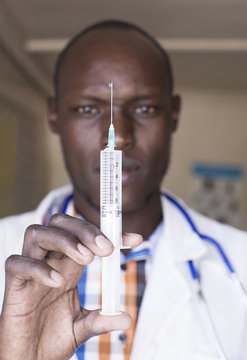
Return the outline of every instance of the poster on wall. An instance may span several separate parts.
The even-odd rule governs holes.
[[[237,227],[241,227],[243,216],[243,181],[244,173],[242,168],[238,166],[221,165],[197,163],[192,167],[191,175],[190,190],[190,205],[199,212],[218,221]]]

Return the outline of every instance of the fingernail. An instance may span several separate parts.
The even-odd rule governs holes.
[[[95,239],[95,241],[97,245],[100,249],[104,249],[107,248],[112,247],[112,245],[110,241],[106,239],[103,235],[97,235]]]
[[[64,279],[62,275],[57,272],[53,270],[50,272],[50,276],[54,281],[58,282],[62,282]]]
[[[80,243],[78,243],[77,246],[78,251],[84,256],[87,256],[91,255],[91,251],[84,246]]]

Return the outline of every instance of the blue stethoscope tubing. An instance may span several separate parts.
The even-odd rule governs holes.
[[[230,261],[222,247],[215,239],[207,235],[201,233],[196,226],[188,212],[175,198],[166,192],[162,192],[162,195],[172,203],[179,211],[183,216],[191,228],[194,233],[201,239],[210,243],[215,247],[227,269],[235,287],[237,290],[245,306],[247,307],[247,295],[245,290],[232,265]],[[217,333],[205,298],[200,285],[200,277],[198,272],[196,269],[193,261],[189,259],[188,264],[192,279],[196,282],[197,286],[197,291],[199,298],[200,303],[203,305],[204,312],[210,329],[213,336],[213,339],[216,350],[222,360],[227,360],[225,353],[221,344]]]
[[[173,205],[175,205],[184,217],[191,228],[198,236],[200,238],[203,240],[210,242],[217,250],[222,259],[230,273],[230,274],[235,273],[234,269],[225,253],[223,249],[217,241],[211,237],[207,235],[200,233],[192,219],[188,213],[176,199],[170,195],[166,193],[162,192],[162,195],[166,197]],[[189,261],[189,265],[191,272],[191,274],[193,279],[197,279],[198,275],[196,271],[192,260]]]
[[[233,282],[242,298],[244,302],[245,306],[247,306],[247,296],[246,292],[231,263],[225,252],[220,244],[213,238],[207,235],[201,233],[196,226],[188,212],[175,198],[166,192],[162,192],[162,195],[170,201],[179,211],[184,217],[191,228],[197,235],[201,239],[210,243],[215,247],[219,254],[228,271]],[[199,275],[192,260],[189,260],[188,263],[192,279],[199,281]]]

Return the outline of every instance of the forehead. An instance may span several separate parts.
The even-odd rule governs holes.
[[[168,85],[168,77],[164,58],[160,50],[154,46],[150,40],[146,38],[141,34],[133,30],[119,29],[105,29],[101,30],[94,30],[77,40],[71,47],[65,55],[61,65],[59,73],[58,90],[59,94],[80,90],[82,91],[91,87],[94,88],[106,85],[113,80],[115,89],[121,89],[127,86],[135,91],[142,88],[156,88],[163,91]]]

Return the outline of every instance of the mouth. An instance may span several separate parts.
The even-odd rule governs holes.
[[[135,181],[138,176],[139,176],[142,170],[141,164],[138,161],[127,158],[124,156],[123,155],[122,164],[122,185],[125,186],[126,186]],[[96,175],[100,175],[100,166],[95,167],[95,172],[98,174]]]
[[[135,181],[139,174],[141,170],[141,168],[140,166],[136,164],[131,166],[126,166],[123,162],[122,171],[122,182],[123,186],[127,185]]]

